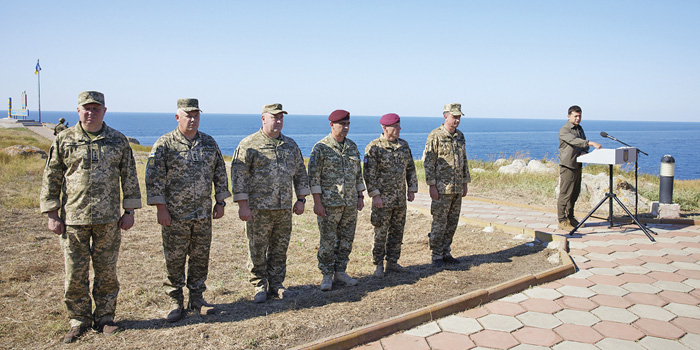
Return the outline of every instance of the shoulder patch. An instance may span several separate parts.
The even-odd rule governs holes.
[[[154,166],[155,162],[155,158],[153,157],[149,157],[147,165],[150,166]]]

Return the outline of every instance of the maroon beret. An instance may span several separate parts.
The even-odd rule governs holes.
[[[338,109],[332,112],[328,117],[329,121],[334,122],[349,119],[350,115],[351,114],[347,111]]]
[[[400,118],[397,114],[393,113],[389,113],[382,116],[380,120],[380,124],[383,125],[387,126],[395,124],[399,122],[400,122]]]

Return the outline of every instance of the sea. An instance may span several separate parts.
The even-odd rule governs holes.
[[[625,147],[620,143],[599,135],[603,132],[649,155],[639,154],[639,172],[658,175],[662,156],[671,155],[675,161],[675,179],[700,179],[700,157],[697,153],[700,148],[700,122],[667,122],[592,120],[583,119],[582,124],[588,139],[602,144],[604,148]],[[508,157],[537,159],[556,160],[558,149],[558,132],[567,118],[555,119],[475,118],[463,117],[459,128],[465,135],[468,158],[489,161]],[[218,114],[202,113],[199,130],[214,137],[225,155],[231,155],[241,140],[261,127],[260,114]],[[104,119],[108,125],[137,140],[143,145],[153,145],[158,138],[176,127],[174,113],[129,113],[108,111]],[[296,140],[305,158],[310,155],[313,145],[330,132],[327,116],[313,115],[286,115],[282,133]],[[401,137],[409,143],[414,159],[421,159],[428,134],[442,123],[442,116],[432,117],[401,117]],[[354,141],[363,155],[365,145],[382,134],[378,116],[353,116],[348,137]],[[41,121],[56,123],[61,116],[72,126],[79,120],[77,112],[41,111]],[[30,119],[38,120],[37,111],[30,111]],[[634,170],[633,165],[627,165],[628,169]]]

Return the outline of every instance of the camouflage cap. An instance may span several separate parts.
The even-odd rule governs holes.
[[[192,98],[185,98],[181,99],[178,99],[177,104],[177,108],[180,109],[184,110],[186,112],[197,111],[201,111],[198,104],[198,99]]]
[[[92,103],[97,103],[104,106],[105,104],[104,94],[96,91],[84,91],[79,94],[78,101],[78,105],[81,106]]]
[[[275,104],[270,104],[263,106],[262,111],[262,113],[278,114],[279,113],[288,114],[287,112],[283,110],[283,108],[282,104],[278,103],[273,103]]]
[[[59,123],[61,123],[65,122],[65,119],[62,117],[58,119]]]
[[[457,103],[455,103],[445,104],[443,112],[448,112],[454,116],[460,116],[464,115],[461,110],[461,104]]]

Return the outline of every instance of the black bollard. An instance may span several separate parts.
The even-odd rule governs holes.
[[[661,158],[660,175],[659,203],[664,204],[672,204],[674,175],[675,165],[675,159],[670,155],[666,155]]]

